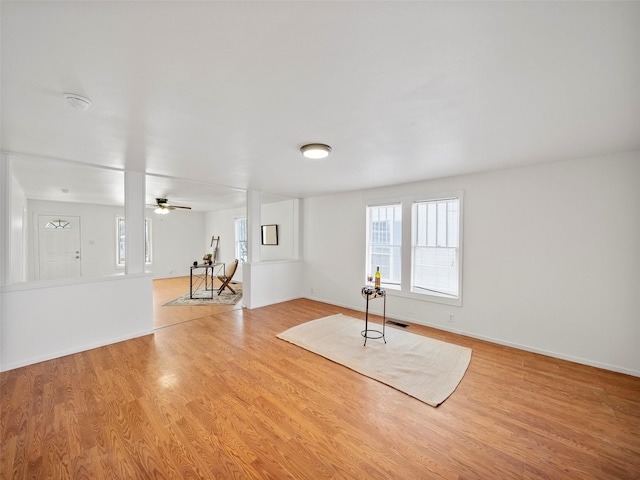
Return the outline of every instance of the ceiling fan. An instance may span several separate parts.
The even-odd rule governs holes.
[[[167,198],[156,198],[156,204],[147,204],[148,207],[155,207],[154,212],[158,214],[168,214],[170,210],[179,209],[183,209],[190,210],[192,207],[173,205],[169,204]]]

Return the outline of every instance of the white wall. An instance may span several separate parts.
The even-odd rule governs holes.
[[[28,280],[37,280],[37,271],[39,267],[36,262],[37,236],[37,214],[66,216],[79,216],[81,228],[81,272],[83,277],[89,277],[105,275],[111,275],[124,272],[124,268],[116,266],[116,217],[124,215],[124,207],[64,202],[28,200],[28,220],[29,224],[28,233],[29,240],[28,275]]]
[[[365,207],[369,199],[395,199],[416,194],[464,190],[463,303],[459,308],[388,294],[387,311],[389,316],[579,362],[640,376],[640,214],[640,151],[626,154],[561,162],[309,199],[304,202],[305,295],[314,299],[362,310],[364,306],[359,291],[365,275]],[[454,315],[454,323],[447,322],[449,315]],[[373,302],[371,306],[379,311],[381,306]]]
[[[2,308],[2,334],[0,338],[0,372],[132,338],[153,333],[153,300],[152,281],[149,275],[142,274],[86,279],[25,283],[2,288],[0,292],[0,304]]]
[[[235,219],[240,218],[245,218],[247,214],[245,208],[230,209],[211,212],[206,214],[203,252],[213,253],[212,248],[210,246],[212,236],[220,237],[218,256],[218,261],[223,262],[228,265],[233,262],[236,257],[235,250]],[[234,277],[234,281],[242,282],[244,265],[240,263]]]
[[[243,293],[243,305],[250,309],[256,308],[299,298],[303,296],[303,281],[304,263],[298,260],[285,260],[281,261],[274,261],[250,263],[245,264],[245,281]]]
[[[38,214],[65,215],[74,215],[80,217],[81,226],[82,276],[87,277],[124,273],[124,268],[116,266],[116,217],[124,215],[124,207],[87,204],[28,200],[28,215],[30,226],[36,225],[34,215]],[[201,212],[175,210],[167,215],[158,215],[148,208],[144,215],[151,219],[152,231],[152,264],[146,268],[152,272],[155,278],[162,278],[189,275],[189,267],[196,259],[200,260],[206,251],[202,246],[202,239],[204,234],[205,214]],[[38,267],[34,262],[36,232],[30,227],[29,232],[29,280],[35,279],[35,271]]]
[[[22,188],[15,178],[12,178],[11,201],[10,249],[11,259],[10,277],[7,283],[15,283],[25,281],[27,277],[26,260],[26,243],[27,237],[26,232],[27,214],[27,201]]]
[[[150,210],[146,210],[146,217],[151,218],[152,226],[153,257],[151,269],[154,278],[162,278],[182,276],[188,276],[190,267],[194,261],[202,261],[202,256],[210,250],[203,247],[202,240],[204,235],[206,214],[202,212],[186,211],[176,209],[165,215],[156,215]]]
[[[0,231],[2,240],[3,260],[0,264],[0,372],[139,336],[153,333],[153,301],[152,278],[150,274],[112,275],[123,271],[115,268],[116,216],[123,214],[124,208],[60,202],[26,201],[21,186],[11,178],[10,164],[4,155],[0,155],[0,210],[1,214]],[[80,216],[83,263],[83,278],[43,281],[26,281],[16,276],[20,269],[20,262],[33,256],[34,245],[31,225],[35,213]],[[202,233],[201,227],[194,235],[199,249]],[[186,231],[185,224],[178,223],[175,227]],[[205,215],[200,213],[198,222],[201,226]],[[135,187],[143,192],[145,188],[141,184]],[[30,248],[24,248],[28,236]],[[143,228],[142,217],[137,227]]]
[[[274,224],[278,226],[278,245],[261,245],[260,256],[261,261],[281,260],[294,258],[294,230],[295,225],[294,218],[294,201],[290,199],[284,201],[261,204],[261,225],[267,225]]]

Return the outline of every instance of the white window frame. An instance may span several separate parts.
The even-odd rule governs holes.
[[[461,222],[461,209],[462,201],[458,194],[450,196],[443,196],[413,201],[411,208],[412,212],[411,253],[411,293],[455,301],[461,298]],[[425,268],[425,265],[418,265],[419,250],[428,249],[442,252],[442,257],[450,257],[446,260],[453,262],[452,268],[444,268],[453,278],[455,285],[428,286],[424,285],[417,285],[418,268]],[[431,207],[431,211],[435,216],[435,223],[425,232],[419,232],[419,211],[421,206]],[[457,208],[454,212],[448,208],[455,199]],[[445,276],[439,280],[443,281]]]
[[[126,224],[123,216],[116,216],[116,223],[115,236],[116,240],[115,247],[115,251],[116,267],[125,267],[125,260],[121,257],[124,253],[125,243],[125,234],[122,233],[121,228],[121,224],[124,224],[125,231],[126,233]]]
[[[365,246],[366,252],[364,278],[375,273],[369,271],[369,208],[380,206],[400,204],[402,209],[401,272],[401,281],[399,285],[382,283],[382,287],[386,289],[389,295],[409,298],[454,306],[461,306],[463,295],[463,254],[464,250],[463,241],[463,229],[464,191],[450,191],[430,194],[416,195],[386,199],[372,199],[367,202],[365,213],[366,217],[366,233]],[[453,198],[459,198],[459,206],[458,233],[459,237],[458,254],[458,295],[454,296],[413,288],[413,253],[414,225],[415,221],[413,209],[415,203],[435,201]]]
[[[151,265],[153,260],[152,255],[152,222],[151,218],[145,218],[145,265]]]
[[[248,226],[246,217],[237,217],[234,221],[234,225],[235,257],[242,263],[246,262],[248,258],[248,245],[247,230]],[[245,237],[244,241],[239,239],[239,228],[238,223],[244,221]],[[246,255],[242,255],[241,248],[241,244],[245,245],[244,251]]]
[[[126,223],[124,217],[120,215],[116,217],[116,227],[115,231],[116,235],[116,252],[115,256],[116,260],[116,266],[122,269],[125,265],[126,259],[126,253],[124,260],[121,255],[121,246],[124,251],[126,228]],[[152,264],[152,235],[151,218],[145,217],[145,264],[148,265]],[[125,234],[121,234],[120,228],[121,222],[125,225]]]
[[[402,273],[404,267],[402,263],[402,247],[404,223],[403,218],[404,216],[401,202],[394,201],[367,205],[366,210],[366,244],[365,275],[368,277],[373,277],[378,266],[381,266],[381,286],[387,289],[393,289],[400,290],[402,285]],[[372,250],[374,246],[372,239],[373,234],[371,230],[373,222],[371,218],[372,210],[381,208],[400,208],[399,220],[401,225],[400,240],[400,245],[395,238],[393,225],[388,231],[390,243],[388,246],[391,250],[399,246],[400,250],[399,255],[401,261],[397,262],[392,261],[393,256],[390,252],[390,260],[387,265],[378,265],[383,262],[376,263],[371,258],[374,254]],[[389,275],[386,267],[398,274]]]

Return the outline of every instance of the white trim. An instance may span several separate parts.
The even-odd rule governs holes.
[[[12,196],[12,167],[10,158],[3,153],[0,153],[0,258],[1,262],[0,269],[0,286],[3,286],[9,282],[11,277],[10,267],[11,263],[11,230],[10,226],[11,220]]]
[[[387,292],[389,296],[393,296],[413,299],[414,300],[423,301],[459,307],[462,307],[462,297],[450,297],[433,293],[430,294],[426,293],[418,293],[411,291],[404,291],[388,287]]]
[[[22,291],[36,290],[55,287],[74,285],[78,285],[108,281],[116,281],[120,280],[147,277],[153,277],[152,273],[143,273],[131,274],[117,273],[112,275],[91,277],[79,277],[64,279],[30,281],[21,283],[17,283],[2,287],[0,287],[0,293]]]

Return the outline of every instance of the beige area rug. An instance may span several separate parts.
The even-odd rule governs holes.
[[[213,305],[223,304],[224,305],[230,305],[238,303],[242,297],[242,290],[234,285],[235,295],[226,289],[218,296],[215,290],[213,294],[213,298],[199,298],[205,295],[211,295],[211,292],[204,292],[199,290],[194,294],[194,298],[190,300],[190,294],[187,293],[163,305],[168,306],[190,306]]]
[[[365,321],[339,314],[307,322],[291,328],[276,336],[397,389],[430,405],[436,407],[452,394],[464,376],[471,359],[471,349],[455,345],[393,328],[386,328],[386,345],[382,339],[369,339],[364,347],[361,332],[364,328]],[[370,328],[381,329],[380,323],[372,326],[370,321]]]

